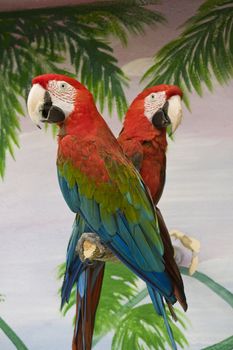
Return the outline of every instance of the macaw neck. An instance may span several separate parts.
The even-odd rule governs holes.
[[[100,128],[103,123],[103,121],[95,105],[90,103],[78,103],[75,107],[74,111],[69,115],[63,124],[60,128],[59,136],[62,137],[66,135],[75,135],[80,138],[84,137],[89,134],[93,134]]]
[[[135,111],[130,111],[130,109],[127,113],[124,123],[122,133],[121,131],[120,138],[123,139],[134,139],[142,143],[147,142],[153,141],[159,144],[164,148],[168,147],[167,146],[166,133],[166,128],[159,129],[155,128],[151,122],[145,117],[143,111],[141,112],[137,111],[137,115],[135,117]]]
[[[166,152],[167,148],[167,135],[166,128],[164,128],[160,130],[160,134],[155,136],[155,137],[152,141],[152,143],[154,143],[158,145],[162,152]]]

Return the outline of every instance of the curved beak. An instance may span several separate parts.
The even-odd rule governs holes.
[[[172,134],[174,133],[181,123],[182,121],[182,101],[180,96],[179,95],[175,95],[171,97],[170,97],[167,102],[168,102],[168,110],[167,112],[169,117],[171,121],[171,124]]]
[[[40,84],[34,84],[29,93],[27,104],[29,115],[33,122],[39,127],[39,122],[55,123],[59,123],[65,120],[65,114],[62,109],[58,107],[53,105],[52,99],[48,91],[43,88]]]
[[[180,124],[182,120],[182,112],[181,97],[178,95],[174,95],[167,100],[162,108],[157,111],[152,118],[152,123],[155,127],[159,129],[171,126],[171,134],[173,134],[176,130]]]

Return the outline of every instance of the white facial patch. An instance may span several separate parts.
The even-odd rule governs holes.
[[[48,82],[48,85],[47,89],[50,94],[52,101],[53,105],[58,107],[62,109],[66,117],[73,111],[77,92],[75,88],[66,82],[64,81],[63,81],[52,80]]]
[[[145,98],[144,103],[144,115],[150,120],[151,120],[153,116],[159,109],[163,107],[166,101],[166,94],[163,90],[162,92],[152,93]]]
[[[182,111],[181,98],[179,95],[175,95],[168,99],[169,104],[168,107],[168,111],[167,113],[171,121],[172,125],[172,132],[173,134],[180,124],[182,120]]]

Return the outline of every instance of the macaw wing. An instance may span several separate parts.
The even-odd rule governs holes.
[[[71,154],[67,154],[65,159],[58,159],[58,176],[61,189],[67,203],[73,212],[79,212],[93,231],[97,233],[105,244],[126,264],[143,279],[159,289],[169,298],[173,292],[170,280],[164,270],[163,247],[152,201],[138,173],[132,165],[123,157],[118,148],[108,150],[103,146],[98,148],[94,141],[87,142],[74,149],[67,147],[76,155],[74,159]]]

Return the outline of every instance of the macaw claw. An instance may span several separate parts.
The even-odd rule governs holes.
[[[77,245],[76,249],[76,253],[78,254],[80,258],[83,262],[87,260],[92,261],[96,260],[101,261],[117,261],[117,259],[113,253],[104,245],[102,244],[98,235],[94,233],[91,233],[87,232],[89,233],[83,233],[80,238]]]
[[[200,241],[194,238],[189,236],[182,232],[178,230],[171,230],[169,233],[171,237],[172,237],[179,240],[184,247],[191,251],[192,255],[191,261],[189,267],[189,274],[192,275],[194,274],[197,269],[199,261],[198,254],[200,251],[200,245],[201,247]]]

